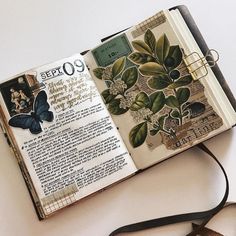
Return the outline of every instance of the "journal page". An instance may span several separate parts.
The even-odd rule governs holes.
[[[74,55],[74,56],[28,71],[1,84],[0,104],[4,115],[8,130],[16,148],[27,168],[35,188],[44,212],[47,215],[107,186],[116,182],[132,174],[137,170],[114,124],[86,67],[82,55]]]
[[[91,74],[101,94],[109,112],[110,112],[128,149],[138,168],[143,169],[152,165],[168,157],[184,150],[229,128],[222,110],[220,109],[208,94],[210,88],[204,86],[201,80],[195,80],[189,70],[189,66],[184,59],[186,57],[185,46],[180,40],[168,17],[169,11],[162,11],[126,31],[106,41],[86,54],[85,59]]]

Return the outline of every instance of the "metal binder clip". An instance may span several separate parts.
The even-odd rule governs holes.
[[[199,53],[197,52],[193,52],[185,56],[183,56],[183,59],[187,67],[189,72],[192,76],[194,80],[197,80],[207,76],[208,72],[208,68],[206,67],[212,67],[216,65],[216,63],[219,59],[219,55],[217,51],[213,49],[209,49],[211,50],[208,50],[205,56],[201,57]]]

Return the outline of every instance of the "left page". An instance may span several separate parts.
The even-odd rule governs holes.
[[[82,55],[74,55],[74,56],[25,72],[1,84],[0,102],[5,128],[11,139],[18,156],[18,161],[23,162],[25,167],[28,172],[43,210],[44,218],[57,210],[93,193],[132,174],[137,170],[95,86],[86,67]]]

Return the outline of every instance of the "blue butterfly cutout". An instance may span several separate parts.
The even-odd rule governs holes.
[[[43,131],[42,130],[40,123],[43,123],[43,121],[47,121],[50,122],[54,120],[53,112],[48,110],[50,107],[47,101],[47,95],[45,91],[40,91],[35,99],[33,107],[33,112],[32,110],[30,114],[19,114],[12,117],[8,122],[10,126],[14,127],[18,127],[24,129],[29,129],[32,134],[38,134]]]

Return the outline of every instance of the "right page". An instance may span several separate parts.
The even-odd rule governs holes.
[[[187,43],[179,32],[183,29],[175,25],[169,11],[162,11],[128,30],[114,37],[87,53],[84,57],[91,74],[118,129],[137,167],[143,169],[190,147],[232,127],[235,117],[229,119],[223,108],[214,96],[214,91],[208,84],[206,79],[194,80],[184,59],[189,50]],[[208,73],[208,77],[213,77],[212,73]]]

